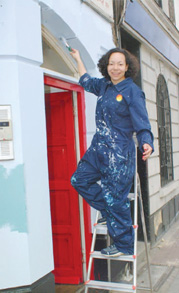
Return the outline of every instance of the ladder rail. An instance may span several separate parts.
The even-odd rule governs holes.
[[[147,246],[148,242],[147,235],[146,226],[144,212],[142,196],[141,190],[139,176],[138,179],[139,182],[138,187],[138,195],[139,201],[140,213],[142,225],[143,232],[144,238],[145,247],[146,255],[147,264],[149,279],[150,289],[151,293],[153,292],[152,278],[151,275],[150,262],[149,255],[148,244]]]
[[[91,245],[90,254],[88,267],[87,276],[87,281],[89,281],[91,273],[92,262],[93,258],[91,255],[91,252],[95,251],[94,250],[96,238],[97,231],[96,227],[93,232],[92,242]],[[96,219],[95,223],[97,223],[99,216],[100,212],[98,210],[96,214]]]
[[[137,184],[137,147],[135,144],[135,166],[134,183],[134,255],[136,258],[134,263],[133,264],[133,284],[136,289],[137,283],[137,238],[138,224],[137,226],[138,220],[138,201]],[[135,291],[136,293],[136,290]]]

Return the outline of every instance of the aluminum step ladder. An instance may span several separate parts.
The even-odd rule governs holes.
[[[100,251],[94,251],[95,244],[96,240],[96,235],[100,232],[103,234],[107,234],[107,229],[106,225],[96,224],[100,216],[100,212],[97,210],[96,221],[94,225],[94,229],[91,247],[90,257],[89,260],[87,276],[87,280],[85,283],[85,293],[87,293],[89,288],[92,288],[106,290],[110,290],[110,292],[116,291],[123,292],[129,292],[136,293],[136,290],[144,290],[148,291],[153,292],[151,275],[149,258],[149,254],[147,242],[147,236],[142,198],[139,177],[137,173],[137,146],[136,149],[136,165],[135,163],[136,168],[134,178],[134,192],[129,194],[129,199],[134,201],[134,206],[133,204],[134,212],[133,226],[134,230],[134,255],[124,255],[117,257],[111,257],[102,255]],[[138,213],[138,198],[139,200],[139,206],[144,239],[146,256],[150,288],[141,288],[137,287],[137,237],[138,221],[137,217]],[[133,282],[128,284],[120,282],[111,282],[110,261],[113,260],[117,260],[132,263],[133,265]],[[108,263],[108,277],[109,281],[90,280],[91,274],[92,264],[94,259],[106,259]],[[109,243],[109,236],[108,241]]]

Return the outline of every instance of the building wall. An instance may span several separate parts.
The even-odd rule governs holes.
[[[175,14],[176,26],[179,31],[179,1],[178,0],[174,0],[174,4]]]
[[[53,255],[49,196],[45,117],[43,69],[39,66],[43,63],[42,56],[42,45],[41,24],[46,25],[59,45],[62,32],[73,37],[71,45],[75,48],[79,49],[88,71],[93,75],[100,76],[95,65],[100,56],[113,46],[111,24],[91,8],[79,0],[55,1],[13,0],[6,0],[0,6],[0,17],[3,23],[3,27],[0,31],[0,36],[3,41],[0,50],[0,73],[1,105],[11,105],[12,111],[14,154],[14,159],[9,161],[0,161],[0,181],[1,185],[0,196],[1,201],[0,214],[0,237],[1,247],[0,251],[1,267],[0,290],[25,286],[29,287],[33,283],[47,275],[53,270]],[[88,146],[95,129],[94,116],[96,101],[96,97],[86,94],[86,115]],[[67,50],[63,48],[65,53],[70,60],[75,63]],[[44,288],[40,292],[54,292]],[[11,292],[17,292],[13,288]]]
[[[166,15],[169,17],[169,0],[162,0],[162,8]]]
[[[96,64],[101,55],[114,46],[112,38],[111,23],[107,21],[90,7],[78,0],[71,0],[65,1],[53,0],[36,1],[30,0],[1,1],[0,10],[1,28],[0,37],[3,41],[0,47],[0,73],[1,105],[12,105],[12,115],[14,151],[15,156],[13,160],[7,161],[0,161],[0,181],[1,185],[0,196],[1,200],[0,215],[0,238],[1,248],[0,252],[1,266],[0,290],[15,287],[27,286],[53,271],[53,254],[51,234],[51,227],[49,195],[45,123],[43,69],[39,67],[43,63],[42,53],[41,23],[49,30],[60,47],[60,38],[62,34],[66,34],[72,47],[79,49],[88,71],[94,76],[100,77]],[[143,88],[146,94],[148,112],[155,138],[155,151],[148,163],[151,215],[157,214],[155,227],[159,226],[161,219],[161,208],[178,194],[179,168],[178,135],[178,91],[176,74],[168,64],[161,60],[151,51],[142,44],[141,53]],[[156,110],[156,87],[157,77],[160,72],[165,76],[167,82],[171,100],[172,116],[172,124],[174,159],[174,175],[175,181],[161,189],[160,185],[158,141]],[[95,115],[96,97],[86,92],[86,111],[87,141],[88,147],[95,130]],[[74,62],[68,52],[63,48],[70,60]]]
[[[53,254],[51,234],[51,223],[49,203],[48,171],[47,166],[46,139],[44,104],[44,96],[43,73],[40,67],[42,60],[41,31],[41,22],[40,7],[37,2],[29,0],[25,1],[21,0],[8,1],[1,1],[0,10],[1,27],[0,32],[2,43],[0,47],[0,86],[1,96],[0,105],[11,105],[12,117],[13,137],[14,159],[0,161],[0,241],[1,245],[0,254],[1,263],[0,274],[0,290],[13,287],[26,286],[31,284],[53,270]]]
[[[75,48],[79,50],[84,63],[88,71],[92,76],[101,77],[96,65],[99,59],[105,52],[114,47],[112,36],[111,23],[105,19],[90,7],[86,4],[81,1],[77,0],[59,1],[49,1],[45,0],[40,2],[42,9],[42,22],[47,28],[55,37],[59,39],[62,34],[67,38],[70,45]],[[85,93],[86,103],[86,115],[87,137],[87,145],[89,146],[93,135],[95,131],[95,114],[96,98],[93,94]],[[51,13],[55,12],[56,18],[54,17],[53,21],[49,19],[48,10],[51,10]],[[60,20],[61,28],[59,27],[57,19],[59,15]],[[68,58],[73,59],[68,52]]]
[[[148,161],[148,175],[149,185],[150,207],[150,212],[153,228],[152,226],[153,239],[159,232],[159,226],[161,230],[160,233],[162,233],[165,219],[168,216],[162,212],[164,208],[169,209],[171,208],[171,202],[173,202],[173,207],[177,210],[171,214],[173,215],[168,215],[169,219],[166,221],[173,221],[178,211],[174,205],[178,204],[173,200],[179,196],[179,102],[178,83],[176,71],[166,62],[162,60],[152,51],[143,44],[141,47],[141,64],[143,88],[146,95],[147,108],[154,136],[154,141],[155,151]],[[159,74],[163,75],[167,83],[169,95],[171,111],[172,136],[173,156],[174,180],[165,186],[161,188],[160,168],[158,134],[157,114],[156,93],[157,79]]]
[[[67,40],[71,47],[79,50],[83,61],[86,67],[88,73],[95,77],[102,77],[97,68],[97,63],[100,57],[111,48],[115,47],[112,34],[111,23],[86,4],[79,0],[55,1],[44,0],[39,2],[42,8],[42,23],[58,41],[59,46],[62,45],[59,39],[63,34]],[[95,120],[95,111],[97,98],[92,94],[85,92],[85,102],[86,106],[85,110],[86,122],[86,128],[87,146],[89,146],[96,129]],[[70,60],[76,64],[65,48],[64,52]],[[95,211],[92,209],[91,219],[93,225],[95,216]],[[54,16],[50,20],[50,15]]]

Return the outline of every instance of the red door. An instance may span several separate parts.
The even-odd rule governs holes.
[[[73,109],[72,92],[70,91],[56,93],[46,94],[46,113],[47,135],[48,157],[49,175],[50,193],[52,224],[54,255],[55,268],[54,272],[55,276],[55,283],[62,283],[77,284],[83,281],[82,272],[82,260],[81,243],[80,228],[79,211],[78,198],[77,194],[70,184],[70,178],[76,168],[76,162],[75,139],[73,113]]]

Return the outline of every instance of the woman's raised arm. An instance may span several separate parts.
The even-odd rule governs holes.
[[[82,60],[81,59],[79,51],[75,49],[72,49],[72,51],[70,53],[72,57],[76,60],[78,68],[78,70],[80,77],[86,73],[87,72]]]

